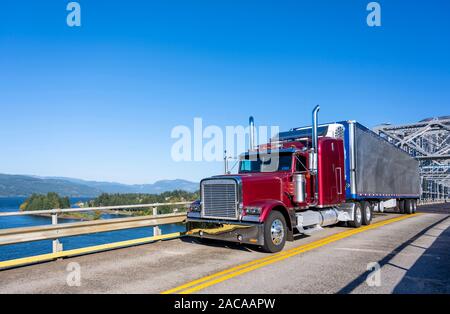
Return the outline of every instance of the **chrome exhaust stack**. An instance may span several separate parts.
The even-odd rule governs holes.
[[[318,113],[320,109],[320,107],[318,104],[314,109],[312,113],[312,150],[317,153],[318,131]]]
[[[250,116],[249,119],[249,151],[253,150],[256,148],[255,143],[255,127],[254,120],[253,116]]]
[[[224,174],[227,175],[229,174],[228,159],[227,152],[225,149],[224,154],[224,158],[223,156],[224,164]]]
[[[318,147],[317,149],[318,137],[318,113],[320,109],[320,105],[317,105],[314,109],[312,113],[312,144],[309,161],[309,169],[311,173],[312,174],[314,175],[318,173],[317,156]]]
[[[319,183],[318,176],[319,169],[318,168],[318,114],[320,107],[318,104],[314,109],[312,113],[312,144],[309,161],[309,168],[310,172],[315,178],[314,188],[315,192],[314,198],[316,204],[318,201],[319,188],[318,185]]]

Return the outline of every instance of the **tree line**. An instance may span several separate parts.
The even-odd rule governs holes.
[[[67,197],[60,197],[56,192],[50,192],[45,195],[41,194],[33,194],[24,201],[20,206],[20,210],[25,210],[29,211],[38,210],[63,209],[71,207],[70,203],[70,199]]]
[[[155,203],[164,203],[187,202],[199,199],[199,192],[195,192],[193,193],[181,190],[176,190],[174,191],[166,192],[159,194],[135,194],[131,193],[127,194],[112,194],[104,193],[86,203],[84,207],[98,207],[109,206],[132,205],[148,204]],[[57,193],[51,192],[45,195],[41,194],[33,194],[22,203],[19,210],[40,210],[59,209],[70,208],[71,206],[69,197],[60,197]],[[158,207],[158,213],[161,214],[169,213],[173,212],[175,208],[179,211],[186,210],[182,206],[170,205],[166,205]],[[132,210],[133,215],[152,215],[152,208],[144,208],[137,210]]]
[[[181,190],[173,190],[175,191],[166,192],[159,194],[136,194],[132,193],[122,194],[112,194],[104,193],[89,202],[90,207],[112,206],[129,205],[136,205],[158,203],[167,203],[186,202],[195,200],[200,198],[198,191],[193,193]],[[172,213],[176,207],[180,211],[186,210],[184,207],[173,205],[158,206],[158,214]],[[145,208],[138,210],[132,210],[135,215],[152,215],[152,208]]]

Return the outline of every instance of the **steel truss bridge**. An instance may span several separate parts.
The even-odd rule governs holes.
[[[420,172],[422,183],[422,199],[448,199],[450,190],[450,115],[445,117],[433,118],[423,120],[417,123],[393,126],[395,125],[385,124],[374,128],[375,132],[390,142],[396,145],[416,158],[420,163]]]

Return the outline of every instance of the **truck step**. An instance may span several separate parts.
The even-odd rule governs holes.
[[[323,230],[323,228],[319,225],[315,225],[313,226],[312,226],[305,228],[301,226],[297,226],[298,231],[303,234],[306,235],[310,235],[316,232]]]

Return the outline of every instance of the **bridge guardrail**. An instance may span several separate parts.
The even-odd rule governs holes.
[[[175,203],[160,203],[133,205],[111,206],[79,208],[43,210],[0,213],[0,218],[5,217],[29,215],[51,215],[52,220],[52,224],[39,226],[0,229],[0,246],[5,245],[44,240],[52,240],[52,253],[39,256],[8,261],[0,262],[0,268],[16,266],[44,260],[49,260],[57,258],[96,251],[104,249],[109,249],[150,242],[163,239],[179,237],[182,233],[175,233],[167,235],[162,235],[159,226],[168,224],[181,223],[185,221],[186,217],[186,212],[158,215],[157,208],[161,206],[175,206],[186,207],[192,202],[177,202]],[[112,231],[138,228],[143,227],[153,227],[153,237],[150,237],[114,243],[82,249],[67,251],[63,251],[63,247],[59,239],[65,237]],[[134,210],[143,208],[153,208],[153,215],[147,216],[127,217],[69,223],[58,223],[58,215],[66,213],[81,212],[104,211],[130,209]]]
[[[449,201],[446,199],[420,199],[418,203],[419,206],[424,205],[437,204],[441,204],[446,203]]]

